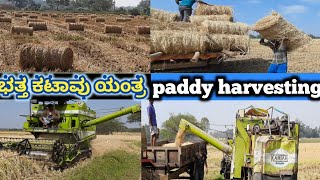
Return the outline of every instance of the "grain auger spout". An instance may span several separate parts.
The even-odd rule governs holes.
[[[124,108],[120,110],[115,112],[102,117],[91,120],[83,123],[82,126],[83,127],[87,127],[99,124],[107,121],[112,120],[119,117],[129,114],[134,113],[141,111],[141,106],[137,104],[138,105],[131,106],[127,108]]]
[[[181,119],[179,126],[179,127],[182,131],[186,131],[190,132],[199,137],[205,141],[209,143],[218,149],[227,154],[231,154],[232,152],[232,147],[211,136],[207,133],[202,130],[189,122],[183,119]]]

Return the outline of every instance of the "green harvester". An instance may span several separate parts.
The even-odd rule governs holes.
[[[289,120],[289,115],[273,107],[266,109],[257,108],[250,106],[249,108],[238,110],[234,124],[233,134],[233,138],[224,143],[218,139],[213,137],[187,121],[182,119],[179,126],[180,129],[185,130],[199,137],[223,152],[224,156],[221,162],[221,169],[220,173],[223,174],[225,179],[261,180],[297,180],[298,169],[299,123],[294,122]],[[281,117],[273,117],[275,112],[281,113]]]
[[[81,158],[86,158],[91,156],[90,141],[96,138],[96,125],[132,113],[140,112],[140,105],[135,105],[127,108],[123,108],[110,114],[97,118],[96,116],[96,112],[89,108],[86,103],[79,101],[80,102],[72,101],[72,102],[65,100],[43,100],[33,99],[30,103],[30,115],[27,115],[23,127],[24,131],[29,132],[35,137],[33,138],[18,138],[0,137],[0,149],[17,151],[21,155],[28,155],[34,159],[45,160],[54,164],[54,167],[65,168],[72,164]],[[54,108],[60,113],[60,120],[57,126],[53,127],[45,128],[41,122],[40,117],[45,109],[47,104],[54,104]]]

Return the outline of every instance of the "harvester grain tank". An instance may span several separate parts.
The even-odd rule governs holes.
[[[140,112],[140,105],[136,105],[118,110],[110,114],[97,118],[96,116],[96,112],[92,110],[83,102],[76,102],[68,104],[67,101],[53,100],[45,100],[41,101],[37,100],[32,100],[30,105],[31,105],[30,115],[26,116],[26,121],[23,126],[24,131],[31,133],[36,138],[23,139],[25,138],[0,138],[0,149],[6,149],[17,150],[20,155],[25,154],[37,159],[43,159],[51,161],[59,167],[62,168],[66,167],[81,158],[91,156],[90,141],[96,137],[96,125],[132,113]],[[49,128],[44,127],[40,120],[41,116],[49,103],[53,103],[55,108],[60,114],[59,123],[55,126],[47,127]]]

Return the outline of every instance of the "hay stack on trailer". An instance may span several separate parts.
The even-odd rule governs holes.
[[[47,31],[47,24],[44,22],[29,22],[28,25],[29,27],[33,27],[33,30],[36,31]]]
[[[65,71],[72,68],[73,60],[73,50],[69,47],[46,47],[42,45],[34,44],[26,44],[20,49],[19,64],[22,70],[28,69],[34,67],[38,70],[42,70],[44,68],[48,68],[46,69],[51,70],[60,69]]]
[[[71,31],[84,31],[84,24],[80,23],[71,23],[69,24],[68,25],[68,30]]]
[[[16,26],[12,26],[11,29],[11,34],[28,34],[29,36],[33,36],[33,27]]]
[[[207,20],[203,22],[200,27],[201,30],[207,33],[214,34],[224,34],[241,35],[247,35],[250,29],[250,27],[246,24],[238,22],[236,23],[221,21],[209,21]]]
[[[112,33],[121,34],[122,32],[122,26],[108,25],[106,25],[105,28],[105,33]]]
[[[12,23],[12,19],[8,17],[0,17],[0,22]]]
[[[223,6],[211,5],[203,2],[199,2],[195,10],[195,15],[231,15],[233,14],[233,10],[232,8],[227,6]]]
[[[196,15],[190,16],[190,19],[191,23],[198,25],[201,25],[201,23],[207,20],[214,21],[226,21],[233,22],[233,17],[232,15],[228,15],[224,14],[226,15]]]
[[[287,45],[288,51],[292,51],[308,43],[313,39],[298,29],[293,25],[287,21],[279,14],[273,11],[271,15],[267,16],[260,20],[254,25],[252,29],[255,31],[259,32],[261,36],[269,40],[278,40],[280,41],[285,38],[288,39]]]
[[[159,20],[165,22],[175,22],[180,20],[178,19],[180,19],[178,14],[174,13],[172,13],[161,10],[153,9],[152,7],[151,12],[151,18]]]

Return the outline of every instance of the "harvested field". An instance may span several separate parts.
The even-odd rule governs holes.
[[[29,16],[34,14],[30,13],[18,13],[16,12],[10,16],[12,23],[6,22],[0,22],[0,70],[7,72],[36,72],[37,70],[33,68],[23,70],[19,66],[19,51],[23,45],[29,43],[38,44],[44,46],[70,46],[74,53],[74,60],[73,67],[67,72],[128,72],[148,72],[150,41],[146,35],[137,34],[136,26],[149,26],[149,20],[138,18],[130,18],[130,21],[123,23],[116,20],[118,18],[124,18],[119,15],[98,14],[96,18],[89,18],[84,24],[84,31],[68,31],[68,22],[65,22],[65,17],[69,16],[73,18],[79,17],[74,13],[68,13],[54,12],[59,16],[55,18],[50,17],[50,13],[45,13],[38,15],[38,20],[47,24],[47,31],[34,31],[32,37],[22,33],[18,34],[10,34],[11,26],[27,26],[26,21],[29,20]],[[122,34],[105,34],[105,25],[122,26]],[[105,19],[105,22],[96,23],[97,18]],[[53,71],[56,72],[62,72],[61,68]],[[50,71],[46,67],[42,71]],[[92,17],[89,13],[86,17]],[[15,17],[16,13],[19,17]],[[28,15],[22,17],[23,14]]]

